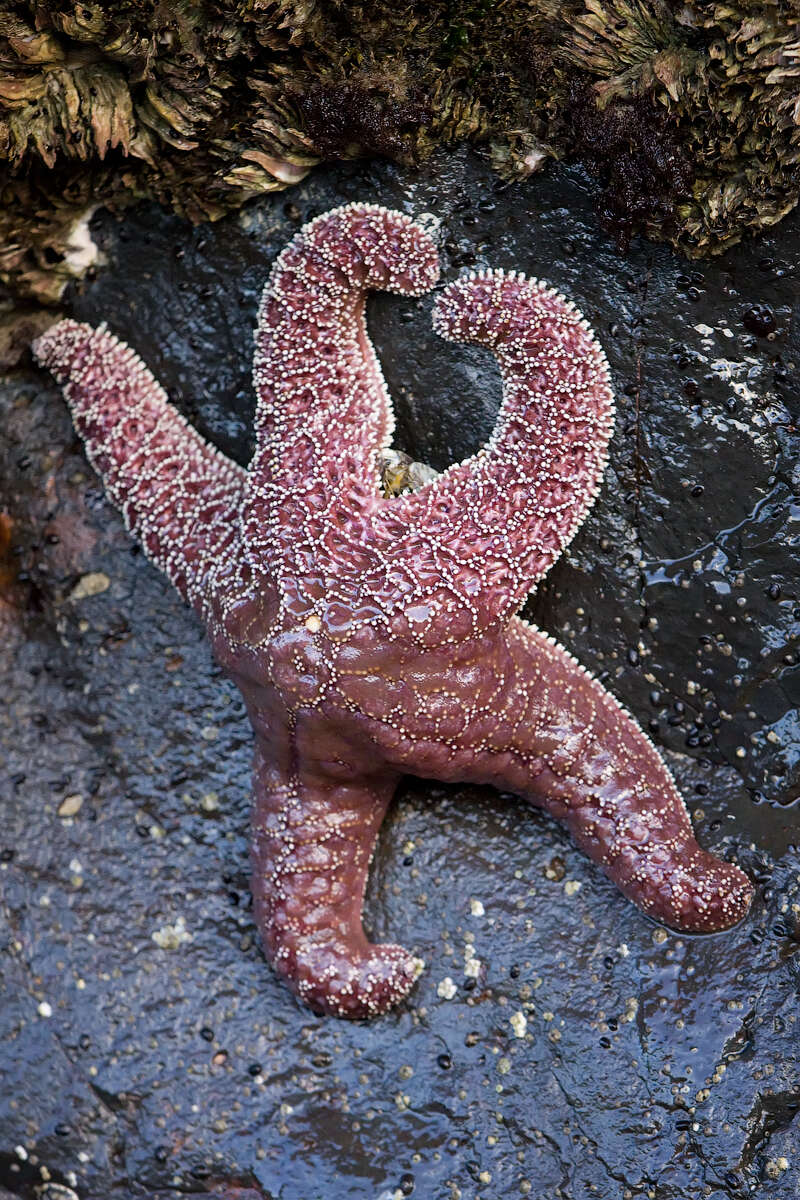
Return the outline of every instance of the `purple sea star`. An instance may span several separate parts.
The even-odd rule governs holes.
[[[408,495],[382,497],[377,455],[392,439],[392,408],[363,317],[366,292],[378,288],[415,296],[432,288],[438,277],[438,257],[431,238],[407,217],[375,206],[350,204],[310,222],[279,256],[264,292],[256,335],[257,449],[247,472],[207,445],[175,410],[137,355],[108,332],[65,319],[35,342],[36,355],[62,385],[87,453],[134,536],[206,623],[216,656],[243,694],[256,737],[252,856],[255,915],[267,953],[278,973],[316,1010],[354,1018],[381,1012],[407,994],[423,964],[399,946],[369,944],[360,915],[368,868],[382,820],[401,774],[496,785],[546,809],[567,826],[577,843],[644,912],[678,930],[711,931],[728,928],[745,914],[753,891],[744,873],[698,847],[683,803],[657,751],[617,701],[550,637],[514,615],[528,592],[552,565],[587,514],[603,472],[614,415],[606,358],[576,307],[540,282],[502,271],[482,271],[453,282],[437,296],[433,325],[444,338],[491,347],[503,373],[504,397],[495,431],[485,448]]]

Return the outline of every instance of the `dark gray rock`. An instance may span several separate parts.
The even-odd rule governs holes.
[[[586,180],[567,169],[517,187],[500,187],[476,159],[456,156],[415,177],[368,165],[316,174],[306,186],[199,230],[148,206],[119,223],[99,214],[93,228],[108,263],[70,302],[76,316],[109,325],[135,346],[199,428],[242,462],[251,448],[250,344],[257,299],[270,263],[303,220],[346,199],[368,199],[439,216],[446,279],[471,265],[499,265],[546,277],[578,302],[608,350],[620,404],[611,465],[594,513],[527,611],[603,677],[667,752],[705,845],[735,857],[760,885],[751,917],[732,933],[699,939],[671,934],[646,921],[541,815],[492,792],[408,781],[383,832],[366,904],[369,928],[414,946],[428,965],[408,1005],[371,1024],[316,1019],[276,982],[259,949],[250,913],[247,842],[250,734],[237,693],[215,667],[197,622],[131,544],[90,472],[52,381],[28,368],[7,376],[0,399],[0,505],[12,518],[13,557],[2,567],[1,858],[3,999],[0,1008],[0,1185],[29,1200],[47,1179],[87,1200],[208,1194],[244,1200],[537,1197],[726,1198],[795,1196],[800,1162],[797,996],[800,985],[800,754],[797,557],[800,511],[797,292],[800,226],[792,217],[772,236],[701,266],[644,243],[621,255],[596,226]],[[439,343],[429,326],[430,299],[374,298],[368,317],[399,412],[397,445],[438,468],[473,450],[493,427],[500,379],[484,353]],[[82,799],[73,816],[57,815],[68,796]],[[471,955],[481,963],[474,985],[464,966]]]

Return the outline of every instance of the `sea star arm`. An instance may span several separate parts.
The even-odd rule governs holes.
[[[103,328],[96,329],[73,320],[63,320],[48,329],[33,345],[38,362],[49,369],[62,386],[77,432],[82,436],[90,462],[102,478],[109,498],[122,512],[127,528],[140,542],[149,558],[165,573],[184,598],[205,615],[214,591],[213,576],[235,552],[239,531],[239,513],[246,473],[204,440],[172,406],[163,390],[135,352]]]
[[[496,428],[487,445],[474,456],[454,466],[420,490],[383,505],[376,518],[376,531],[388,558],[398,566],[410,561],[418,578],[439,578],[438,589],[428,588],[427,609],[413,606],[409,632],[422,636],[424,626],[433,633],[428,642],[463,637],[513,615],[534,583],[548,571],[581,523],[593,501],[603,473],[613,422],[613,400],[605,355],[576,307],[538,281],[501,271],[486,271],[454,281],[438,298],[434,312],[435,330],[450,340],[491,347],[500,366],[504,393]],[[395,620],[394,632],[404,632]]]
[[[269,736],[256,739],[252,852],[254,912],[267,957],[300,998],[318,1011],[343,1017],[366,1017],[387,1010],[409,991],[424,964],[397,944],[371,944],[364,933],[361,914],[368,871],[378,833],[398,777],[396,773],[334,773],[318,758],[327,746],[334,760],[340,752],[352,758],[352,750],[346,746],[335,752],[329,733],[314,719],[287,739],[292,748],[285,755],[275,748],[275,733],[280,721],[272,721]],[[296,753],[298,740],[305,745]]]
[[[366,330],[365,301],[368,290],[379,289],[414,296],[430,289],[438,277],[438,253],[429,235],[403,214],[372,205],[351,204],[322,215],[303,229],[276,261],[261,301],[258,322],[254,368],[257,449],[250,467],[244,524],[250,549],[257,555],[268,543],[272,522],[295,526],[308,507],[311,492],[334,498],[361,488],[368,497],[378,493],[377,451],[390,443],[394,418],[380,367]]]
[[[404,719],[375,732],[391,766],[448,781],[479,782],[518,794],[553,815],[567,827],[580,848],[598,864],[627,897],[659,922],[683,931],[708,932],[726,929],[742,919],[752,898],[752,886],[740,868],[718,859],[698,846],[685,806],[659,753],[623,707],[550,637],[519,619],[512,619],[501,635],[480,640],[451,667],[450,681],[423,674],[425,659],[416,671],[405,671],[404,679],[417,682],[404,700]]]

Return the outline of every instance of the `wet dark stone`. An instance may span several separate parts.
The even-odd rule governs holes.
[[[799,903],[800,614],[796,560],[800,401],[792,384],[800,357],[796,292],[800,223],[796,214],[771,233],[697,269],[663,247],[635,242],[625,256],[597,227],[591,186],[575,169],[500,188],[479,159],[456,155],[411,173],[350,163],[202,230],[149,206],[116,221],[98,213],[92,227],[108,263],[68,303],[79,318],[107,322],[140,352],[203,433],[243,463],[251,452],[250,346],[258,296],[270,264],[304,219],[353,198],[439,215],[445,279],[469,262],[521,270],[547,279],[576,300],[605,343],[620,406],[609,470],[590,518],[525,610],[600,677],[642,723],[659,717],[659,740],[706,846],[740,861],[760,888],[750,918],[729,934],[694,939],[660,930],[629,905],[553,823],[496,791],[405,781],[381,836],[366,900],[366,925],[376,939],[400,938],[428,964],[409,1001],[384,1019],[349,1024],[315,1017],[280,985],[258,949],[247,886],[250,735],[237,694],[216,669],[196,620],[131,543],[97,486],[52,380],[29,369],[9,374],[0,389],[0,507],[11,515],[19,591],[0,593],[0,802],[2,935],[0,1015],[0,1190],[28,1200],[41,1196],[40,1165],[83,1200],[165,1200],[180,1194],[242,1200],[391,1200],[407,1177],[420,1197],[593,1196],[787,1200],[795,1195],[798,1152],[798,945],[792,907]],[[430,330],[430,300],[374,296],[367,317],[398,410],[397,446],[439,468],[473,451],[492,430],[500,395],[499,375],[483,351],[441,343]],[[772,338],[744,346],[742,314],[760,304],[781,315]],[[59,819],[55,779],[85,798],[76,818]],[[107,575],[108,589],[78,602],[67,597],[88,572]],[[480,985],[465,988],[466,945],[481,964]],[[686,371],[702,383],[702,410],[684,391]],[[152,939],[168,927],[186,932],[170,950]],[[520,1012],[528,1022],[522,1038],[510,1022]]]

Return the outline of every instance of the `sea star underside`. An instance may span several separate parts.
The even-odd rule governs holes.
[[[273,967],[315,1010],[354,1018],[382,1012],[408,992],[423,964],[399,945],[371,945],[362,928],[362,906],[368,868],[382,821],[401,774],[498,786],[542,807],[565,824],[577,843],[644,912],[675,929],[710,932],[730,927],[746,913],[753,889],[742,871],[699,848],[683,803],[657,751],[619,704],[558,643],[514,614],[578,529],[598,489],[614,420],[606,357],[576,307],[538,281],[502,271],[481,271],[450,283],[436,298],[433,326],[447,339],[490,347],[499,362],[505,392],[494,435],[480,452],[410,493],[389,499],[381,495],[378,459],[393,437],[392,407],[364,321],[365,296],[371,288],[418,296],[437,283],[439,258],[429,234],[401,213],[354,203],[323,215],[302,229],[277,260],[263,295],[255,336],[256,451],[246,472],[203,441],[172,405],[136,354],[106,331],[68,320],[55,324],[35,343],[35,354],[61,384],[89,458],[133,535],[205,622],[218,660],[240,688],[255,734],[252,880],[256,921]]]

